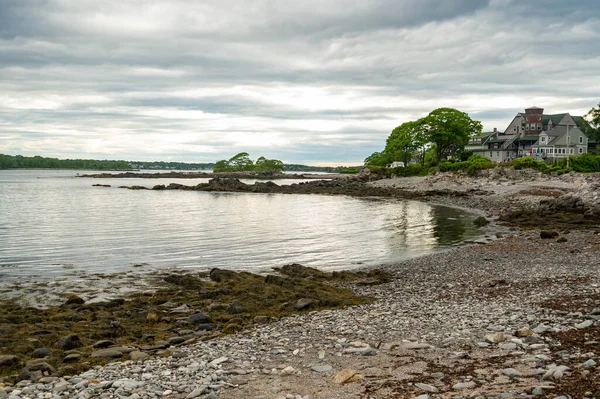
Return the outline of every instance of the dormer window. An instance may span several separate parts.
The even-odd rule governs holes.
[[[537,125],[537,130],[542,130],[542,125],[543,124],[539,123]]]
[[[542,143],[546,143],[546,136],[540,136],[540,142]]]
[[[525,130],[528,131],[529,130],[529,126],[527,123],[525,126]]]

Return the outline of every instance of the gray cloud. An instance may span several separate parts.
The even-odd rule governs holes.
[[[324,3],[316,0],[271,2],[209,1],[204,2],[120,0],[66,2],[59,0],[2,0],[0,10],[0,152],[29,155],[76,156],[146,160],[175,159],[190,161],[214,161],[247,149],[253,156],[264,155],[292,162],[359,163],[372,152],[382,148],[389,132],[402,122],[420,117],[442,105],[458,108],[483,121],[485,129],[506,127],[516,112],[529,105],[543,106],[550,112],[584,113],[599,102],[600,84],[596,78],[600,60],[597,38],[600,34],[600,9],[594,0],[572,3],[555,0],[524,2],[515,0],[451,1],[418,0],[361,2],[336,0]]]

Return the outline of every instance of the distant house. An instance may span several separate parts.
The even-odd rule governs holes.
[[[588,138],[579,128],[583,118],[579,116],[572,116],[568,113],[558,114],[544,114],[542,108],[532,107],[516,115],[504,131],[495,130],[490,134],[486,133],[472,138],[465,148],[485,156],[495,162],[506,162],[518,157],[531,156],[549,161],[569,155],[578,155],[588,151]]]

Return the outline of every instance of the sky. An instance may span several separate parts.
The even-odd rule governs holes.
[[[359,165],[371,153],[382,150],[391,131],[401,123],[419,118],[440,107],[456,108],[483,122],[484,130],[505,129],[516,114],[533,105],[544,108],[546,113],[584,114],[600,102],[600,7],[597,0],[364,0],[201,0],[0,0],[0,153],[15,155],[154,161],[213,162],[246,151],[253,160],[261,156],[310,165]]]

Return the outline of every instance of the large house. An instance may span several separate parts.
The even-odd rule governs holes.
[[[542,108],[532,107],[517,114],[503,132],[495,129],[491,132],[483,133],[471,139],[466,149],[487,157],[496,162],[505,162],[518,157],[529,156],[548,161],[563,158],[569,155],[578,155],[587,152],[588,146],[588,138],[579,128],[583,118],[579,116],[572,116],[568,113],[558,114],[544,114]]]

